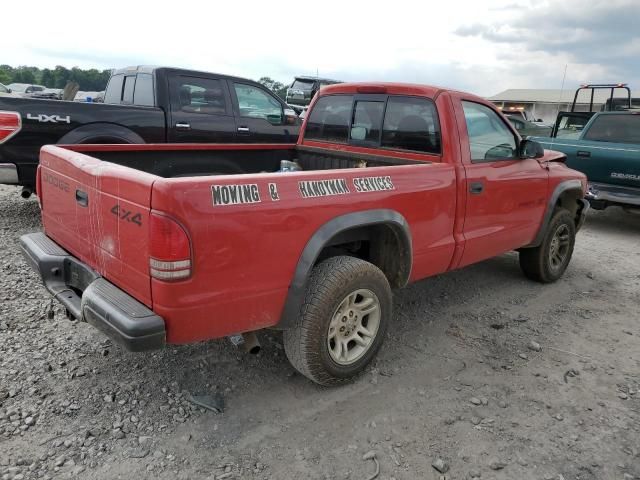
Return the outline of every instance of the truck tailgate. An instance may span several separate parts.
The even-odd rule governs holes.
[[[139,301],[151,308],[151,292],[149,272],[149,260],[148,223],[150,211],[152,184],[158,177],[150,174],[96,159],[77,152],[54,146],[44,146],[41,151],[38,184],[38,193],[42,207],[42,216],[45,233],[62,247],[87,264],[106,279],[127,291]]]

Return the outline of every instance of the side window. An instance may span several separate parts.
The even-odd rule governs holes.
[[[610,115],[608,114],[597,117],[585,133],[584,140],[618,143],[640,143],[640,115],[632,114],[616,114]]]
[[[390,148],[438,154],[441,152],[440,129],[436,108],[432,101],[423,98],[407,97],[389,97],[384,120],[381,146]]]
[[[515,159],[517,155],[516,139],[512,132],[504,123],[497,113],[487,106],[471,102],[462,101],[469,139],[472,162],[484,162]]]
[[[195,77],[181,76],[176,76],[171,79],[171,87],[172,109],[175,111],[181,111],[187,113],[216,114],[223,115],[228,113],[228,108],[224,93],[222,81],[215,79],[208,79]]]
[[[120,104],[122,96],[122,91],[124,79],[124,75],[120,74],[111,77],[107,87],[105,93],[104,103],[111,104]]]
[[[384,110],[384,101],[356,101],[353,121],[351,125],[351,139],[356,141],[373,142],[377,145],[380,138],[380,132]]]
[[[281,103],[275,98],[258,87],[246,84],[234,83],[234,87],[238,103],[239,113],[241,117],[258,118],[264,119],[273,124],[278,125],[282,124],[283,118],[283,109]]]
[[[585,116],[574,116],[569,113],[562,116],[559,124],[556,136],[557,138],[578,139],[589,118]]]
[[[124,80],[124,85],[122,99],[122,104],[133,104],[134,94],[134,89],[136,77],[134,76],[126,76]]]
[[[154,96],[153,77],[151,74],[139,73],[136,80],[134,92],[134,104],[144,106],[154,106],[155,104]]]
[[[353,97],[348,95],[332,95],[322,97],[317,101],[308,118],[305,133],[305,138],[338,143],[347,143],[349,136],[349,127],[353,101]]]

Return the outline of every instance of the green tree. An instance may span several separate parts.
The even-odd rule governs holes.
[[[15,71],[13,76],[12,83],[22,83],[31,84],[36,83],[36,78],[34,74],[31,70],[21,67]]]
[[[40,83],[45,86],[49,88],[54,88],[55,76],[54,78],[53,72],[49,69],[46,68],[42,70],[42,71],[40,79]]]
[[[265,76],[266,77],[262,77],[257,81],[278,95],[281,99],[286,100],[286,92],[288,87],[282,83]]]

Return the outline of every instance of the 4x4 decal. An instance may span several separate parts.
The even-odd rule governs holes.
[[[137,226],[142,226],[142,215],[120,207],[117,203],[111,208],[110,212],[115,215],[121,220],[136,224]]]
[[[26,118],[29,120],[35,120],[41,123],[65,123],[70,124],[72,119],[68,115],[63,117],[56,115],[39,114],[35,115],[27,112]]]

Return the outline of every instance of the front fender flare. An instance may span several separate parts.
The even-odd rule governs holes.
[[[549,223],[554,212],[557,203],[562,194],[568,191],[576,190],[580,192],[580,199],[583,195],[583,189],[581,181],[577,179],[563,181],[557,185],[548,201],[546,210],[542,222],[534,240],[524,248],[536,247],[541,245]]]

